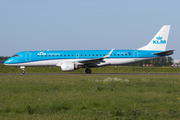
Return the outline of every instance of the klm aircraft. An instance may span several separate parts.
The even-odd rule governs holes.
[[[110,66],[115,66],[129,64],[144,61],[161,57],[173,54],[173,50],[165,50],[167,45],[168,37],[170,29],[170,25],[164,25],[160,30],[149,43],[149,44],[138,49],[120,50],[121,49],[101,50],[70,50],[48,51],[25,51],[17,53],[7,60],[6,60],[4,64],[10,66],[20,66],[24,75],[25,71],[25,67],[36,66],[55,66],[60,67],[62,71],[73,71],[80,68],[86,68],[85,73],[89,74],[92,72],[90,68],[96,67],[107,66],[112,65]]]

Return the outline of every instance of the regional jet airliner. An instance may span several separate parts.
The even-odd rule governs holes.
[[[73,71],[80,68],[86,68],[85,71],[88,75],[92,72],[90,68],[95,67],[107,66],[109,65],[113,66],[124,65],[143,61],[152,59],[173,54],[173,50],[169,50],[165,51],[168,39],[168,37],[170,29],[170,25],[164,25],[154,37],[147,45],[142,47],[138,49],[120,50],[121,49],[101,50],[72,50],[44,51],[25,51],[17,53],[7,60],[6,60],[4,64],[10,66],[20,66],[24,75],[25,71],[25,67],[36,66],[55,66],[60,67],[62,71]]]

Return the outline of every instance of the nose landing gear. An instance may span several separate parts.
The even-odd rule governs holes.
[[[92,70],[88,68],[85,70],[86,74],[91,74],[92,72]]]
[[[20,73],[25,74],[25,66],[21,66],[20,67],[22,70],[22,72]]]

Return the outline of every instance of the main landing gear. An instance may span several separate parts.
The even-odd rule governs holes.
[[[88,68],[85,70],[86,74],[91,74],[92,72],[92,70]]]
[[[20,73],[25,74],[25,66],[21,66],[20,67],[22,70],[22,72]]]

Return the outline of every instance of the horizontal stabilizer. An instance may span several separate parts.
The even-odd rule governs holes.
[[[170,55],[174,53],[172,52],[176,50],[169,50],[167,51],[155,53],[152,54],[154,55]]]

